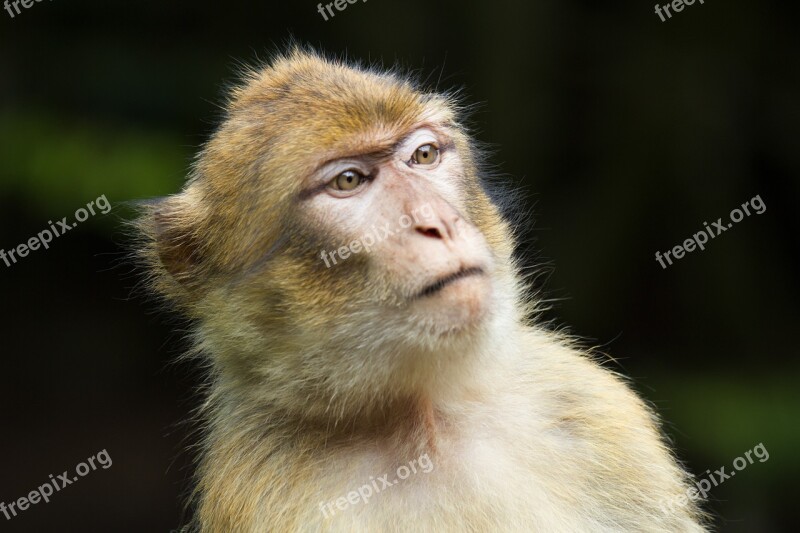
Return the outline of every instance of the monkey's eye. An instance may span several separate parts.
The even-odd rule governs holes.
[[[367,179],[364,175],[355,170],[346,170],[337,176],[331,183],[331,185],[334,189],[344,191],[352,191],[359,187]]]
[[[412,157],[412,161],[414,164],[425,165],[431,165],[437,162],[439,157],[439,150],[437,146],[429,143],[421,146],[415,151]]]

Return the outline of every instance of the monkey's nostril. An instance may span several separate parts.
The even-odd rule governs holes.
[[[417,232],[428,237],[442,239],[442,235],[438,229],[433,227],[417,227]]]

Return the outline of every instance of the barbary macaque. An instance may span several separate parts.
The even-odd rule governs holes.
[[[199,155],[182,192],[144,205],[139,227],[139,252],[155,291],[191,321],[196,355],[209,365],[209,393],[201,415],[204,432],[196,478],[192,531],[213,532],[512,532],[669,532],[706,531],[696,502],[667,507],[658,504],[685,495],[689,479],[663,440],[654,414],[621,379],[565,337],[531,322],[536,304],[514,258],[514,229],[490,197],[481,167],[482,158],[464,127],[458,104],[449,96],[427,90],[405,75],[344,63],[298,47],[248,74],[230,93],[223,121]],[[388,228],[366,248],[360,245],[377,228]],[[325,264],[323,252],[335,250],[337,262]]]

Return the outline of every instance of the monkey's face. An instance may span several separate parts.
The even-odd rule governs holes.
[[[327,279],[331,291],[349,296],[363,308],[370,302],[378,320],[417,322],[425,331],[447,333],[474,326],[484,318],[493,295],[492,284],[495,262],[487,241],[468,215],[465,197],[468,177],[454,140],[445,127],[433,124],[422,124],[399,135],[377,128],[360,135],[358,153],[327,160],[304,179],[299,212],[304,243],[321,243],[320,249],[307,248],[308,259],[315,264],[314,270]]]

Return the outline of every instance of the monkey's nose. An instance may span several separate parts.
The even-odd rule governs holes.
[[[421,234],[428,237],[439,239],[443,239],[442,234],[438,228],[431,226],[423,226],[421,225],[416,227],[416,231]]]

